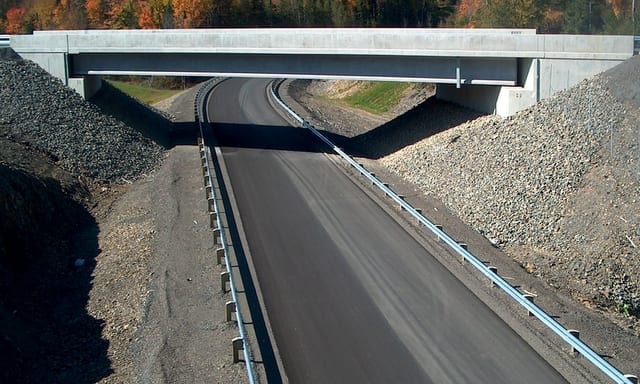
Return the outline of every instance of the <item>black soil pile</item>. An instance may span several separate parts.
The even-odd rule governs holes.
[[[98,247],[98,226],[91,213],[103,193],[153,170],[162,154],[162,147],[121,121],[102,112],[96,105],[89,103],[31,62],[20,60],[9,50],[0,48],[0,383],[93,383],[109,375],[112,369],[107,353],[108,343],[102,336],[104,324],[89,314],[86,309]],[[118,103],[117,94],[108,93],[109,100]]]

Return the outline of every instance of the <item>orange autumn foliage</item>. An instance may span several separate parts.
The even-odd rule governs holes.
[[[9,34],[16,34],[25,33],[26,9],[19,7],[13,7],[7,11],[6,16],[6,23],[4,27],[5,32]]]
[[[198,27],[203,25],[208,15],[208,11],[212,8],[212,0],[175,0],[172,2],[173,6],[174,23],[176,28],[191,28]]]
[[[104,27],[105,17],[105,4],[103,0],[85,0],[85,9],[88,23],[90,27],[95,28],[100,28]]]

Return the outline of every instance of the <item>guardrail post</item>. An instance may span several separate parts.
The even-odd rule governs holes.
[[[400,198],[400,200],[404,201],[405,200],[405,196],[403,195],[398,195],[400,194],[396,195]],[[404,210],[404,208],[401,204],[399,209]]]
[[[457,243],[462,249],[467,250],[468,250],[468,244],[463,242],[457,242]],[[465,263],[467,261],[465,256],[463,255],[461,255],[461,259],[462,263]]]
[[[628,374],[623,375],[632,383],[634,384],[638,384],[638,377],[634,375]]]
[[[490,271],[497,275],[498,273],[497,271],[497,267],[490,266],[488,267]],[[491,281],[491,285],[492,287],[495,286],[495,283],[492,279]]]
[[[216,251],[217,266],[221,264],[222,257],[223,259],[225,257],[224,252],[224,248],[217,248]]]
[[[213,198],[213,188],[210,184],[205,187],[206,193],[207,198]]]
[[[221,289],[224,293],[228,292],[227,289],[227,283],[229,282],[230,278],[229,272],[227,271],[225,271],[220,274],[221,280]]]
[[[534,295],[528,294],[524,294],[523,297],[529,301],[533,303],[534,303]],[[528,316],[533,316],[533,313],[529,310],[527,310]]]
[[[441,225],[435,224],[435,226],[439,231],[443,231],[443,226]],[[442,239],[438,234],[438,241],[442,241]]]
[[[226,313],[226,319],[227,321],[231,321],[232,319],[232,313],[235,313],[236,311],[236,303],[233,301],[229,301],[225,303]]]
[[[221,235],[221,229],[219,228],[214,228],[213,231],[213,239],[214,245],[218,245],[219,238]]]
[[[389,188],[390,188],[390,184],[388,183],[382,183],[384,187]],[[389,197],[389,196],[385,190],[385,197]]]
[[[214,229],[213,228],[217,227],[217,212],[213,211],[211,212],[209,212],[209,216],[210,228]]]
[[[212,183],[211,176],[210,176],[208,168],[205,169],[207,170],[203,173],[205,173],[203,177],[204,177],[204,186],[212,185]]]
[[[210,196],[207,200],[208,204],[208,212],[213,213],[215,213],[215,200],[211,197]]]
[[[234,364],[239,362],[240,360],[239,351],[244,349],[244,343],[242,337],[237,337],[233,339],[232,340],[233,360]]]
[[[577,339],[580,339],[580,333],[578,330],[572,329],[568,329],[567,331],[573,336]],[[580,354],[572,345],[571,350],[572,354],[576,355],[580,355]]]

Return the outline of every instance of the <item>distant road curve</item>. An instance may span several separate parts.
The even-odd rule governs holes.
[[[558,383],[567,382],[555,370],[430,254],[437,246],[427,250],[341,171],[322,151],[323,147],[304,129],[291,127],[271,107],[265,94],[269,79],[230,79],[217,86],[210,99],[209,112],[219,139],[267,312],[288,380],[292,383]]]

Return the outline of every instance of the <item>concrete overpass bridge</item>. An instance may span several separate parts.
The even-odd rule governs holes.
[[[428,82],[437,84],[437,96],[486,112],[510,115],[582,80],[614,66],[632,56],[634,52],[634,38],[629,36],[539,35],[533,30],[519,29],[231,29],[192,30],[123,30],[39,31],[31,35],[11,35],[10,46],[23,57],[35,62],[87,98],[99,89],[100,75],[145,75],[267,77],[326,79],[347,79]]]

